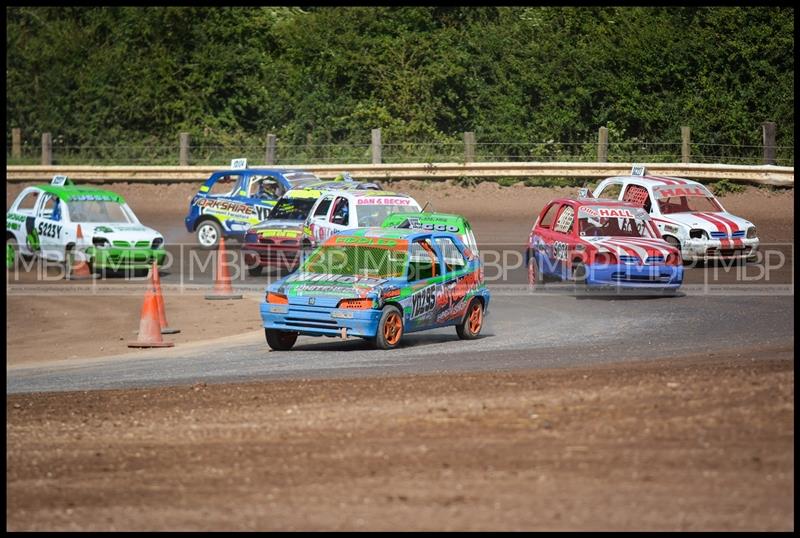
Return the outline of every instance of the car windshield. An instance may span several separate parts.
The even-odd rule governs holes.
[[[316,200],[313,198],[284,198],[279,201],[269,214],[269,219],[304,220],[308,215]]]
[[[384,220],[390,215],[400,213],[418,213],[420,210],[418,206],[408,205],[391,205],[369,204],[360,204],[357,206],[358,216],[358,227],[380,227]]]
[[[404,273],[407,256],[406,248],[400,250],[380,247],[364,246],[356,246],[324,245],[312,253],[301,270],[312,273],[370,277],[375,278],[394,278],[401,277]]]
[[[607,236],[620,237],[652,237],[650,232],[643,219],[615,217],[583,217],[579,219],[579,230],[580,236],[593,237]]]
[[[677,197],[663,198],[658,200],[660,210],[662,214],[680,213],[687,212],[720,212],[724,210],[715,199],[711,197],[693,196],[675,196]]]
[[[116,223],[130,223],[132,222],[120,203],[108,200],[73,200],[68,203],[70,217],[73,222]]]

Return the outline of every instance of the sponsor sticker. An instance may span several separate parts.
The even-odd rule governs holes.
[[[705,187],[697,185],[687,186],[675,186],[665,185],[663,186],[654,186],[653,191],[657,198],[686,197],[692,196],[707,197],[714,197]]]
[[[357,205],[378,205],[407,206],[411,206],[411,199],[407,198],[393,197],[361,197],[363,198],[358,198]]]

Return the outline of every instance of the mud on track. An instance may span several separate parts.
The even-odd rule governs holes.
[[[357,379],[276,381],[225,385],[199,384],[167,388],[11,395],[7,397],[7,530],[794,530],[794,382],[792,348],[762,349],[588,368]]]

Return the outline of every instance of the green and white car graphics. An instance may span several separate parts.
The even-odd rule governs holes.
[[[122,197],[115,193],[100,189],[76,187],[63,176],[57,176],[51,184],[31,186],[22,190],[7,212],[7,267],[13,267],[17,253],[38,257],[57,262],[65,262],[75,251],[85,252],[90,268],[116,270],[149,268],[154,261],[161,266],[165,258],[164,238],[159,232],[142,224]]]

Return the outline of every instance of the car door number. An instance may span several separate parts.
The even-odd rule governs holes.
[[[566,243],[559,241],[555,241],[553,244],[553,256],[555,259],[562,260],[566,261],[567,255],[568,246]]]
[[[43,237],[58,238],[60,239],[61,229],[62,231],[62,226],[50,223],[40,222],[38,225],[38,234]]]

